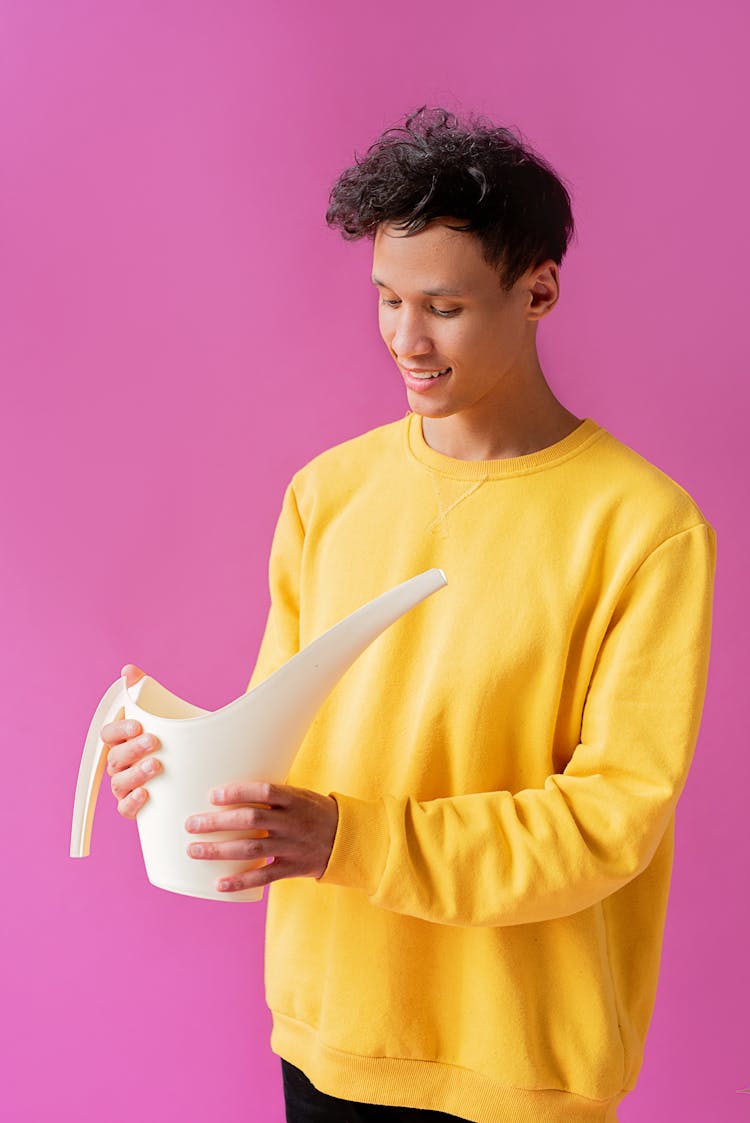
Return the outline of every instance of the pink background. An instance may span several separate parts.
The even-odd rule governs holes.
[[[2,663],[5,843],[0,1117],[14,1121],[221,1120],[282,1123],[279,1061],[270,1051],[262,982],[264,905],[221,906],[158,891],[146,881],[134,826],[120,819],[104,790],[88,861],[67,858],[72,800],[81,747],[94,707],[125,661],[137,662],[182,696],[213,710],[245,690],[267,608],[266,557],[284,486],[297,466],[332,443],[402,415],[407,406],[396,372],[378,336],[369,243],[350,245],[324,226],[327,191],[338,172],[384,128],[424,101],[477,111],[520,129],[570,183],[579,235],[562,267],[561,303],[539,331],[540,360],[554,389],[572,411],[593,417],[682,483],[717,529],[719,546],[714,643],[708,696],[695,763],[677,815],[677,853],[659,994],[639,1086],[619,1111],[625,1123],[749,1120],[748,981],[748,691],[745,679],[747,532],[747,304],[746,5],[739,3],[557,3],[340,2],[207,0],[5,0],[0,7],[2,339]]]

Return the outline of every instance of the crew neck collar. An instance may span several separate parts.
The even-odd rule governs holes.
[[[605,432],[592,418],[584,418],[574,430],[561,440],[547,447],[526,455],[492,460],[465,460],[450,457],[431,448],[423,437],[421,415],[411,412],[406,417],[406,437],[409,454],[427,467],[443,475],[466,480],[492,479],[527,474],[551,467],[575,455]]]

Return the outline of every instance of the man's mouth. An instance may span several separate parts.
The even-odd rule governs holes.
[[[440,370],[430,371],[420,371],[404,368],[410,374],[414,377],[420,379],[426,379],[439,377],[442,374],[448,373],[451,367],[447,367]]]
[[[441,379],[447,377],[451,372],[452,367],[430,370],[412,369],[401,367],[402,373],[405,381],[408,388],[419,391],[425,391]]]

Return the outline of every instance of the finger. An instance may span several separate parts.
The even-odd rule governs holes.
[[[234,860],[238,861],[261,860],[265,861],[282,848],[266,837],[230,840],[218,842],[191,842],[186,849],[189,857],[199,860]]]
[[[118,802],[117,809],[120,814],[126,818],[134,819],[141,807],[145,804],[149,797],[149,793],[143,787],[134,790]]]
[[[239,831],[260,830],[272,831],[274,826],[278,824],[278,813],[264,807],[242,807],[213,813],[196,814],[189,816],[185,823],[185,829],[192,833],[206,833],[231,830]]]
[[[121,670],[121,675],[126,676],[126,685],[129,687],[135,684],[141,678],[145,676],[145,671],[133,664],[125,664]]]
[[[115,721],[108,723],[101,728],[99,735],[101,740],[110,745],[116,745],[140,733],[142,728],[139,722],[132,719]]]
[[[107,772],[111,776],[118,772],[128,768],[148,753],[156,751],[160,746],[160,739],[149,733],[145,733],[111,749],[108,755]]]
[[[210,801],[215,804],[226,804],[247,803],[264,805],[268,807],[287,807],[291,802],[295,790],[288,785],[274,784],[266,782],[252,782],[248,783],[235,783],[212,789],[209,795]]]
[[[114,796],[121,801],[132,792],[141,786],[149,779],[161,772],[163,767],[159,759],[148,757],[129,768],[114,774],[111,781],[111,789]]]
[[[224,877],[218,880],[216,884],[217,889],[222,892],[237,892],[247,889],[260,888],[274,881],[287,877],[294,876],[294,869],[293,864],[282,859],[274,858],[273,860],[258,868],[248,870],[242,873]]]

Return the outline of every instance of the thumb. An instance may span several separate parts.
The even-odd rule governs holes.
[[[121,670],[121,675],[126,675],[126,685],[129,687],[133,685],[142,677],[147,673],[133,664],[125,664]]]

